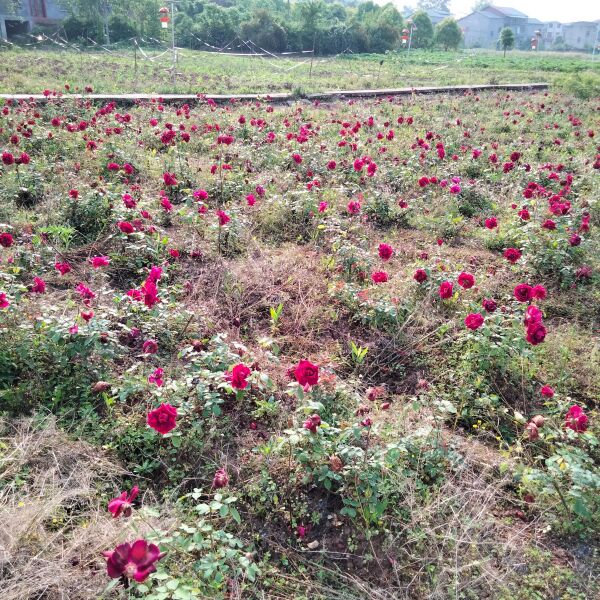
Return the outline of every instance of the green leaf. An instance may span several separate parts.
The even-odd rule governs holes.
[[[234,506],[230,506],[229,508],[229,512],[232,517],[236,522],[236,523],[241,524],[241,518],[238,511]]]
[[[577,515],[588,518],[591,514],[582,498],[577,498],[574,503],[573,508]]]

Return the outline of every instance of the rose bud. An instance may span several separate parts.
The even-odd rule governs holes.
[[[331,469],[335,472],[340,472],[343,468],[343,464],[341,460],[338,456],[333,455],[329,457],[329,464]]]
[[[539,431],[537,426],[532,422],[531,422],[526,426],[526,430],[529,440],[535,440],[539,438]]]
[[[536,425],[536,427],[541,428],[542,428],[545,422],[545,417],[541,415],[535,415],[531,420],[532,423]]]
[[[204,348],[204,344],[201,340],[197,339],[195,339],[191,341],[192,348],[193,346],[194,351],[199,352],[201,352]]]
[[[99,381],[94,384],[92,388],[93,392],[98,393],[104,392],[110,388],[110,384],[108,382],[104,381]]]

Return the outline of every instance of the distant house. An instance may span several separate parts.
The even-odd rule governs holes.
[[[520,11],[509,7],[490,6],[476,11],[457,21],[463,32],[465,47],[495,48],[501,31],[505,27],[509,27],[515,35],[515,47],[520,48],[529,48],[532,37],[540,38],[540,49],[551,49],[555,43],[561,43],[567,48],[577,50],[590,50],[600,34],[600,21],[588,22],[577,22],[565,24],[556,21],[545,22],[529,17]]]
[[[515,36],[515,43],[517,47],[525,43],[530,29],[528,23],[529,17],[523,13],[513,8],[493,6],[491,5],[474,12],[458,20],[458,26],[462,28],[465,47],[495,48],[499,37],[500,31],[507,26],[512,29]]]
[[[442,10],[431,9],[425,11],[428,15],[431,21],[434,26],[445,19],[452,16],[450,12]]]
[[[559,22],[555,21],[545,22],[542,29],[543,35],[543,41],[546,47],[550,46],[561,41],[564,41],[563,34],[563,24]]]
[[[0,38],[5,39],[30,32],[33,27],[40,25],[49,25],[66,17],[66,12],[59,5],[58,0],[22,0],[19,7],[12,13],[4,13],[0,12]]]
[[[594,43],[598,44],[600,33],[600,21],[590,22],[581,21],[571,23],[563,24],[561,36],[565,46],[570,49],[589,50],[593,48]]]
[[[432,9],[424,10],[426,12],[434,26],[446,18],[453,16],[450,12],[443,10]],[[414,15],[414,11],[410,9],[406,9],[403,14],[404,19],[410,18]]]

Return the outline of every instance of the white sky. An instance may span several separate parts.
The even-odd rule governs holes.
[[[501,6],[511,7],[542,21],[559,21],[563,22],[584,21],[594,21],[600,19],[600,0],[496,0],[491,3]],[[452,14],[460,18],[471,12],[476,0],[449,0],[449,7]],[[395,5],[401,7],[406,4],[410,6],[417,3],[404,0],[394,0]]]

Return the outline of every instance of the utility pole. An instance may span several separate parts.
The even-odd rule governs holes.
[[[175,5],[178,0],[170,0],[171,12],[170,10],[171,17],[169,18],[169,8],[164,7],[159,10],[160,18],[163,28],[167,28],[170,19],[171,25],[171,40],[172,62],[171,75],[172,73],[172,82],[173,88],[175,88],[176,82],[176,76],[177,54],[175,40],[175,25],[174,21],[175,9]]]
[[[105,38],[105,42],[108,46],[110,43],[110,36],[108,20],[109,13],[110,11],[107,0],[103,0],[101,6],[103,18],[103,25]]]
[[[409,37],[409,39],[407,53],[408,55],[410,52],[412,41],[413,29],[417,29],[414,25],[414,21],[410,18],[406,21],[410,28]]]

